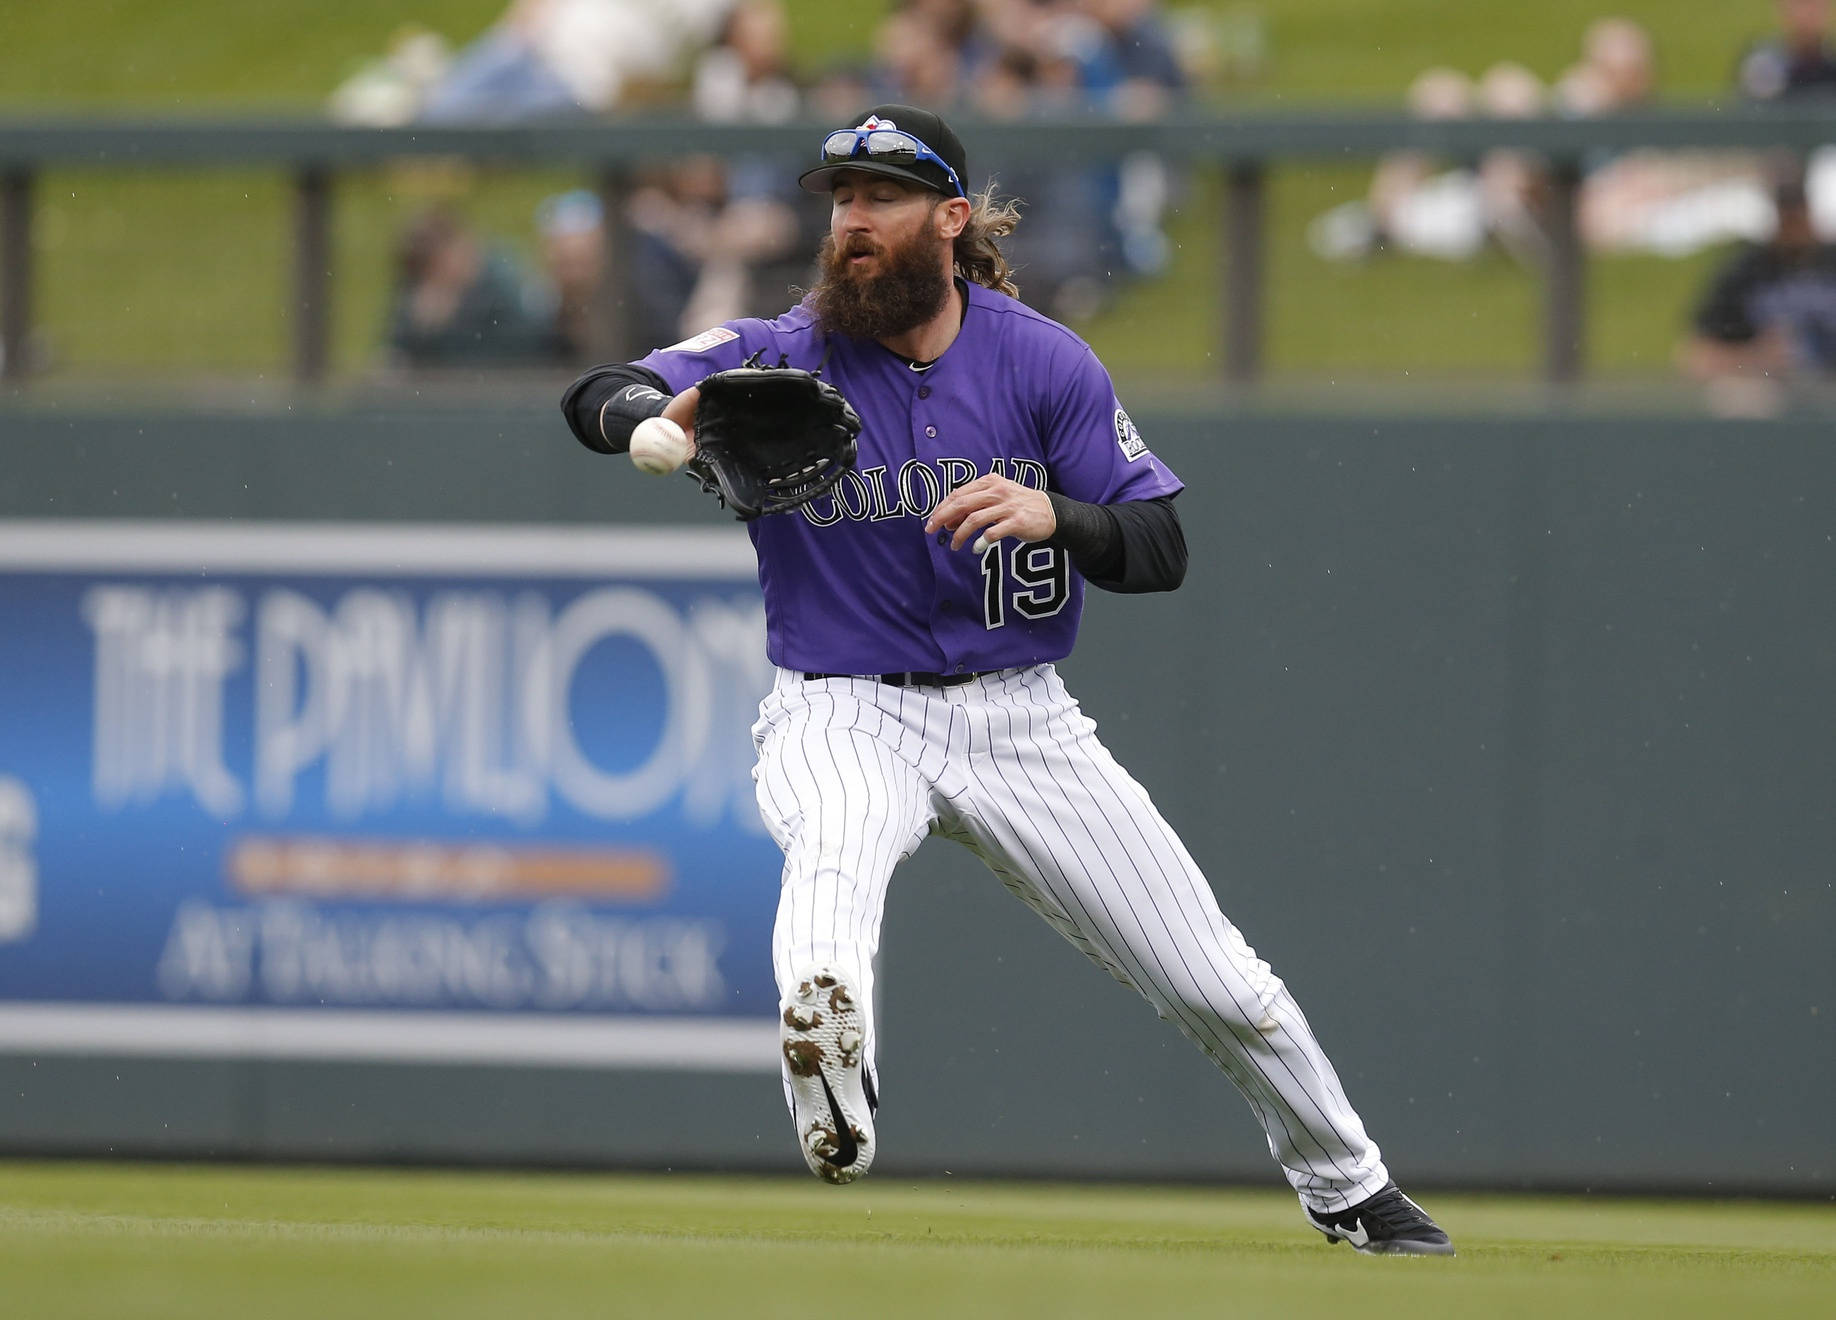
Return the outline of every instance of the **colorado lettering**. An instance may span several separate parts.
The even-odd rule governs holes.
[[[814,527],[829,527],[845,519],[854,522],[876,522],[901,517],[926,518],[944,495],[984,474],[974,460],[947,456],[930,463],[916,458],[905,461],[893,475],[887,466],[881,465],[847,472],[832,491],[802,507],[800,513]],[[1031,489],[1045,490],[1048,471],[1040,461],[1026,458],[995,456],[988,460],[987,474],[1005,476]]]

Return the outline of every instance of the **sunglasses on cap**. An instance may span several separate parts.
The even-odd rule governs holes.
[[[933,162],[944,171],[957,196],[966,198],[966,192],[953,168],[919,139],[903,130],[879,128],[857,128],[833,131],[822,142],[822,159],[825,164],[843,163],[864,157],[872,161],[909,166],[923,160]]]

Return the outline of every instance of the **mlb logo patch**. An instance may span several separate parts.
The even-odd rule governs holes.
[[[715,327],[693,337],[659,350],[663,352],[702,352],[739,338],[738,333],[726,327]]]
[[[1149,452],[1148,447],[1128,415],[1122,408],[1118,407],[1114,414],[1114,425],[1117,442],[1122,453],[1127,461],[1132,463]]]

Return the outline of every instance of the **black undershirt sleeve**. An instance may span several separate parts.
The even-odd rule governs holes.
[[[567,388],[560,405],[571,431],[584,446],[601,453],[616,454],[628,452],[631,433],[642,419],[661,414],[672,396],[664,379],[653,370],[633,364],[610,364],[591,368]]]
[[[1119,593],[1170,591],[1182,584],[1188,562],[1188,553],[1173,496],[1103,505],[1084,503],[1055,492],[1048,492],[1059,526],[1049,543],[1064,547],[1080,572],[1094,586]]]

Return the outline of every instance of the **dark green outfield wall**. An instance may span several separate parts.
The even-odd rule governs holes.
[[[1068,679],[1211,875],[1226,910],[1294,988],[1397,1172],[1413,1182],[1836,1192],[1836,437],[1827,425],[1585,417],[1360,419],[1250,415],[1137,418],[1192,488],[1182,502],[1194,567],[1177,597],[1095,599]],[[1052,936],[966,856],[934,841],[894,885],[885,938],[884,1170],[1273,1178],[1248,1111],[1194,1050]],[[799,1168],[771,1077],[48,1059],[0,1058],[0,1144],[9,1149],[603,1162],[730,1168]],[[713,516],[686,481],[658,486],[576,448],[548,412],[125,417],[0,411],[0,516],[695,522]]]

